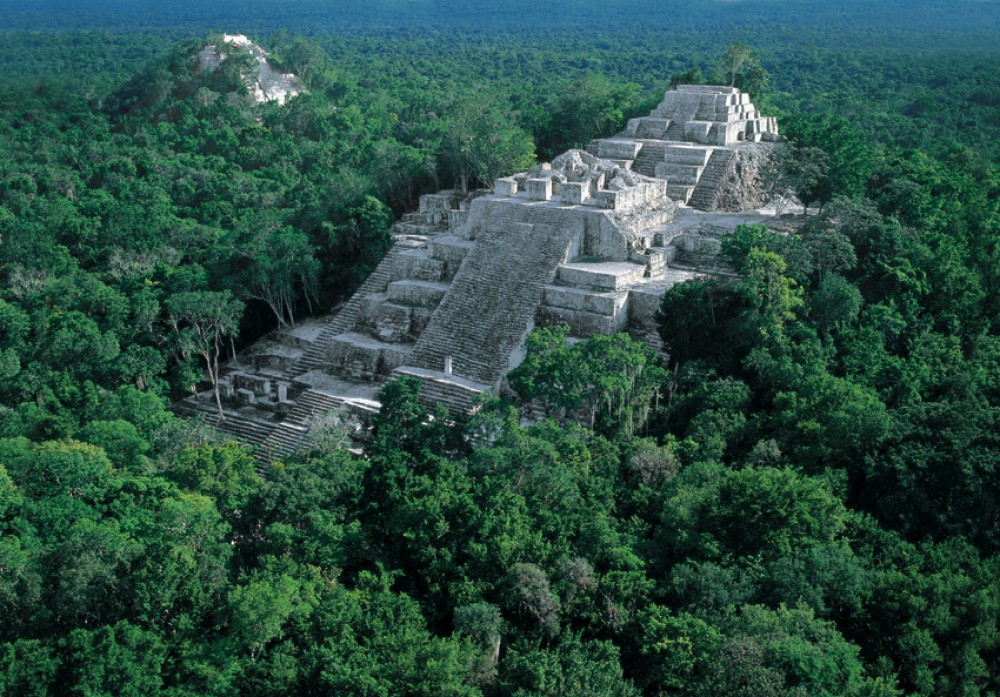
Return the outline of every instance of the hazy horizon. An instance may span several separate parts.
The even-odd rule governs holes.
[[[837,4],[819,0],[675,0],[645,7],[626,0],[564,0],[542,4],[528,0],[516,0],[484,7],[464,0],[342,0],[333,5],[325,0],[218,0],[208,3],[192,0],[169,0],[152,5],[134,0],[45,0],[29,3],[0,0],[0,26],[4,31],[107,30],[183,31],[220,30],[268,32],[283,28],[304,33],[333,30],[391,30],[424,29],[547,31],[566,26],[592,25],[597,29],[648,31],[722,28],[748,23],[807,29],[828,28],[842,31],[881,28],[891,31],[956,32],[984,33],[1000,29],[1000,0],[958,0],[948,3],[932,0],[843,0]]]

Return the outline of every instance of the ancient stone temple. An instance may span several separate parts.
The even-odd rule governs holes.
[[[732,87],[682,85],[668,92],[659,106],[647,117],[632,119],[625,131],[611,138],[593,142],[589,149],[600,157],[624,161],[635,171],[648,176],[668,180],[668,194],[675,200],[705,211],[740,211],[758,208],[767,202],[759,179],[771,148],[769,144],[779,141],[776,119],[762,116],[750,101],[749,96]]]
[[[704,274],[721,272],[714,263],[720,236],[741,223],[767,219],[751,210],[764,202],[756,176],[777,135],[774,120],[761,117],[746,96],[729,87],[682,86],[668,94],[651,116],[631,121],[625,132],[495,183],[493,192],[470,196],[447,192],[421,197],[420,208],[395,226],[395,244],[374,272],[346,303],[329,315],[271,335],[228,366],[222,385],[228,413],[218,426],[255,445],[263,458],[281,456],[303,442],[309,431],[330,410],[342,409],[363,415],[377,411],[380,386],[405,374],[420,379],[424,401],[444,404],[455,414],[470,410],[478,396],[503,390],[505,375],[523,359],[523,339],[534,327],[566,324],[576,338],[624,331],[660,346],[654,316],[663,292],[673,284]],[[192,398],[178,408],[216,422],[210,400]]]

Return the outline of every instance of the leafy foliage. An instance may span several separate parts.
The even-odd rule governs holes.
[[[927,53],[926,35],[899,25],[899,5],[867,5],[896,47],[876,50],[865,29],[817,30],[799,8],[796,44],[757,14],[740,30],[756,36],[760,61],[739,45],[727,56],[726,81],[763,90],[793,143],[786,187],[821,207],[794,233],[742,226],[725,239],[722,251],[737,274],[675,285],[663,296],[659,322],[670,365],[623,334],[570,344],[562,328],[529,334],[526,359],[508,380],[523,402],[489,401],[463,424],[421,404],[416,381],[387,384],[373,440],[359,454],[328,438],[259,474],[250,452],[180,420],[164,408],[240,342],[342,298],[361,283],[389,247],[391,221],[423,192],[446,185],[482,186],[540,156],[608,134],[653,105],[670,79],[698,82],[732,27],[682,31],[700,13],[678,6],[671,35],[629,27],[561,35],[375,31],[363,35],[271,36],[273,61],[303,77],[311,91],[282,106],[253,104],[241,86],[242,63],[211,77],[194,72],[189,57],[205,42],[152,35],[4,34],[7,80],[0,118],[0,560],[0,694],[750,695],[984,696],[1000,692],[998,517],[1000,285],[993,56],[974,54],[975,33],[961,53]],[[37,84],[28,79],[71,57],[82,71],[77,82]],[[517,404],[535,399],[551,420],[524,424]],[[709,25],[740,4],[706,13]]]

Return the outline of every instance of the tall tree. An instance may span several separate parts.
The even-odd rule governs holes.
[[[761,64],[757,52],[750,46],[740,43],[734,43],[727,46],[725,53],[716,66],[716,79],[729,85],[738,87],[742,90],[758,97],[768,86],[770,81],[770,74]]]
[[[194,291],[178,293],[167,299],[169,322],[179,354],[185,359],[192,354],[200,356],[204,360],[221,420],[225,418],[219,388],[220,376],[220,360],[225,351],[225,339],[237,336],[244,305],[228,291]]]
[[[534,159],[534,144],[530,135],[518,126],[505,101],[485,88],[459,96],[448,108],[443,127],[442,156],[455,176],[461,191],[466,192],[473,181],[491,189],[497,177],[527,169]]]

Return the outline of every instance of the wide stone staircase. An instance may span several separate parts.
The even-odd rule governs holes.
[[[269,459],[277,459],[286,456],[308,442],[309,431],[317,419],[331,412],[335,412],[345,409],[356,411],[359,405],[355,402],[350,403],[342,397],[325,393],[314,389],[307,389],[298,395],[294,405],[284,420],[259,443],[259,450]]]
[[[688,201],[689,206],[703,210],[712,210],[723,178],[726,173],[733,158],[737,156],[736,151],[725,149],[715,149],[700,175],[699,179]]]
[[[438,384],[428,388],[444,392],[442,396],[467,407],[477,385],[484,390],[497,386],[508,368],[510,357],[530,328],[545,285],[551,282],[560,263],[565,260],[571,241],[571,233],[543,224],[495,221],[490,227],[479,232],[476,245],[472,248],[454,279],[451,290],[418,340],[411,355],[411,362],[396,372],[400,374],[414,374],[428,384],[428,371],[438,378]],[[453,372],[446,371],[446,358],[450,359]]]
[[[656,176],[655,167],[663,162],[668,146],[663,143],[649,142],[641,143],[641,148],[633,163],[632,168],[635,171],[646,176],[652,177]]]
[[[687,204],[696,189],[713,153],[713,148],[709,147],[679,143],[643,142],[638,154],[632,165],[632,169],[646,176],[668,180],[667,192],[671,199]]]
[[[655,177],[668,180],[668,195],[673,199],[687,204],[700,181],[713,153],[712,148],[698,146],[676,145],[671,145],[666,148],[662,162],[658,163],[655,167]]]

